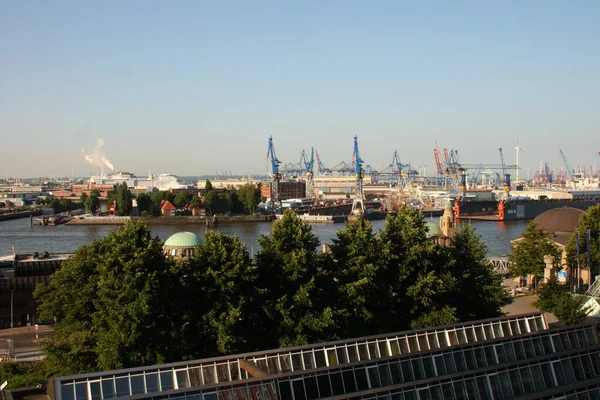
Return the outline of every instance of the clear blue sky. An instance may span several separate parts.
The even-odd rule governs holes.
[[[223,170],[241,173],[266,171],[267,138],[272,134],[279,160],[297,163],[301,150],[315,146],[327,167],[351,159],[354,134],[358,135],[362,159],[375,167],[390,163],[394,149],[413,166],[426,164],[428,175],[434,171],[433,149],[436,138],[441,147],[457,149],[464,163],[499,163],[498,147],[504,147],[506,163],[514,163],[517,138],[526,153],[519,156],[523,167],[534,171],[542,158],[559,168],[562,164],[558,148],[562,148],[572,164],[600,165],[600,1],[436,1],[418,2],[310,1],[306,2],[266,1],[0,1],[0,177],[68,174],[88,175],[95,170],[83,157],[93,148],[98,137],[104,138],[106,155],[117,168],[143,175],[149,170],[187,175],[211,174]]]

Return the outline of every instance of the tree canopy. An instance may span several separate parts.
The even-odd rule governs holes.
[[[526,227],[520,239],[513,243],[512,252],[508,257],[512,264],[510,272],[514,276],[522,276],[530,274],[539,277],[543,276],[545,267],[544,256],[549,255],[554,256],[555,266],[560,266],[560,251],[556,245],[549,239],[540,226],[531,221]]]
[[[587,245],[585,236],[589,231],[590,237],[590,253],[591,269],[594,274],[600,273],[600,204],[587,209],[580,217],[578,227],[576,233],[579,233],[579,245],[580,261],[579,265],[589,267],[587,259]],[[572,235],[566,248],[567,254],[568,264],[574,266],[578,266],[577,255],[576,235]]]
[[[126,182],[124,182],[118,186],[116,197],[116,214],[120,216],[125,216],[130,215],[132,207],[132,195],[130,190],[129,190]]]

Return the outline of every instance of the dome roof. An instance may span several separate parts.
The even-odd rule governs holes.
[[[571,233],[575,232],[579,223],[579,217],[583,212],[582,210],[570,207],[565,207],[561,208],[557,208],[551,209],[537,216],[533,221],[537,224],[547,233],[554,233],[558,232]]]
[[[427,221],[426,224],[427,231],[427,236],[430,237],[436,235],[443,235],[443,233],[440,227],[436,224],[432,222]]]
[[[201,245],[202,243],[201,239],[195,234],[191,232],[181,232],[174,234],[167,239],[164,245],[165,247],[178,248],[192,248]]]

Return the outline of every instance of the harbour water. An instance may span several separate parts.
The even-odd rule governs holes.
[[[30,226],[29,218],[24,218],[0,222],[0,256],[11,254],[14,248],[14,253],[30,253],[34,252],[67,253],[74,252],[79,246],[104,237],[111,231],[116,230],[118,226],[69,226],[65,225],[53,226]],[[511,252],[510,240],[520,237],[528,221],[495,222],[475,221],[471,223],[488,247],[488,253],[490,257],[503,256]],[[252,254],[258,252],[259,248],[257,243],[259,236],[269,234],[271,227],[271,223],[240,223],[242,224],[222,225],[217,230],[228,235],[236,235],[247,245],[248,251]],[[196,225],[155,225],[151,226],[152,233],[165,240],[171,235],[180,231],[192,231],[201,237],[206,229],[202,224]],[[322,243],[330,243],[335,236],[337,231],[344,228],[344,224],[315,224],[311,227]],[[385,220],[373,221],[374,230],[380,229],[384,225]],[[439,219],[435,217],[430,220],[438,224]]]

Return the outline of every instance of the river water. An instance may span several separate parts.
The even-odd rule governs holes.
[[[11,254],[13,250],[17,253],[47,252],[54,253],[70,253],[75,251],[79,246],[104,237],[111,231],[116,230],[119,226],[70,226],[66,225],[52,226],[30,226],[29,217],[15,220],[0,221],[0,256]],[[471,223],[488,247],[488,253],[489,257],[503,256],[511,252],[510,240],[519,237],[522,233],[527,222],[523,221],[501,222],[475,221]],[[260,250],[257,243],[258,237],[262,234],[269,234],[271,227],[271,223],[240,223],[228,225],[223,224],[217,229],[226,235],[236,235],[247,245],[248,251],[252,254]],[[171,235],[180,231],[191,231],[202,237],[206,227],[200,223],[196,225],[150,225],[153,234],[165,240]],[[315,224],[311,227],[322,243],[330,243],[338,230],[343,228],[344,224]],[[374,230],[380,229],[384,224],[383,220],[373,221]],[[432,218],[432,222],[439,223],[439,218]]]

